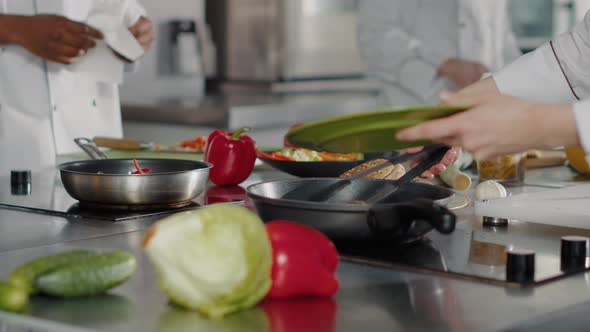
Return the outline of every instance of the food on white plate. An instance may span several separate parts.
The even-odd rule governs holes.
[[[244,207],[217,205],[173,215],[162,220],[150,228],[144,237],[143,246],[156,271],[159,286],[174,304],[189,309],[197,311],[209,317],[221,317],[230,313],[253,307],[264,297],[270,288],[272,256],[270,243],[263,223],[257,215]]]
[[[507,192],[504,186],[498,182],[493,180],[488,180],[477,185],[475,189],[475,194],[477,199],[482,201],[503,198],[507,197]]]
[[[446,184],[452,188],[461,191],[466,191],[471,187],[472,183],[470,176],[463,172],[454,164],[447,167],[443,172],[439,174],[440,179]]]
[[[402,177],[405,173],[405,169],[403,165],[399,164],[391,164],[388,160],[384,159],[374,159],[357,166],[342,174],[340,177],[345,178],[353,176],[356,174],[365,170],[383,163],[389,163],[390,165],[362,177],[368,179],[381,179],[396,180]]]

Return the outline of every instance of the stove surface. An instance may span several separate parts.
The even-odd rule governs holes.
[[[562,265],[559,234],[553,241],[541,236],[516,237],[509,234],[510,227],[501,229],[491,227],[473,231],[470,227],[456,229],[452,234],[444,235],[433,231],[421,239],[410,243],[398,244],[355,242],[335,242],[343,260],[363,264],[420,273],[443,276],[511,287],[537,286],[564,278],[574,274],[590,270],[589,259],[585,256],[571,264]],[[527,253],[534,252],[534,265],[528,267],[518,266],[516,270],[512,268],[510,273],[529,273],[529,279],[507,277],[508,253],[520,251],[525,248]],[[567,234],[567,228],[563,228],[558,233]]]
[[[45,172],[33,173],[33,178],[30,186],[16,188],[10,184],[10,178],[6,176],[0,178],[0,207],[63,217],[70,219],[85,218],[116,222],[140,218],[167,214],[194,209],[214,203],[222,203],[243,202],[246,196],[245,190],[240,187],[219,189],[212,187],[192,201],[175,206],[152,206],[148,207],[142,206],[139,210],[132,206],[124,207],[115,207],[83,204],[74,199],[66,192],[59,175],[59,171],[50,170]]]

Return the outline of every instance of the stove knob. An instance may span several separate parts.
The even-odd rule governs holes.
[[[487,227],[507,227],[508,225],[508,219],[493,217],[484,216],[483,219],[483,225]]]
[[[30,195],[31,191],[31,187],[32,177],[30,170],[11,170],[11,195]]]
[[[565,272],[569,272],[581,270],[585,269],[586,264],[587,248],[589,239],[587,237],[577,236],[565,236],[561,238],[561,270]]]
[[[17,185],[30,183],[32,182],[32,178],[31,171],[29,170],[11,170],[11,185]]]
[[[534,282],[535,268],[535,255],[534,251],[521,249],[513,249],[507,252],[506,275],[506,280],[509,282],[515,282],[523,284]]]

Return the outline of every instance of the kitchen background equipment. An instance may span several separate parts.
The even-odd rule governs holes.
[[[345,161],[320,161],[310,162],[290,161],[270,159],[264,158],[259,156],[258,159],[278,170],[294,176],[307,178],[310,177],[338,177],[347,171],[369,160],[384,158],[392,158],[398,156],[398,152],[392,151],[394,152],[376,153],[366,153],[363,160]],[[268,150],[263,152],[269,153],[274,151]]]
[[[298,186],[309,187],[324,187],[337,183],[340,179],[331,179],[311,178],[265,182],[247,187],[247,192],[262,219],[268,221],[275,219],[282,219],[296,221],[318,229],[334,239],[353,239],[357,240],[378,239],[389,241],[398,241],[413,240],[425,234],[434,228],[443,233],[453,232],[456,217],[451,212],[439,205],[450,201],[453,192],[445,188],[426,184],[414,183],[406,184],[380,204],[369,206],[360,202],[387,185],[388,180],[377,180],[361,179],[353,181],[350,185],[339,191],[332,198],[330,203],[280,198]]]
[[[407,142],[396,140],[395,135],[398,130],[419,124],[425,121],[440,118],[466,110],[466,107],[450,106],[413,106],[399,108],[378,110],[335,117],[307,123],[289,131],[286,136],[288,141],[294,145],[315,150],[346,153],[390,151],[428,144],[430,142]]]
[[[353,77],[361,77],[366,69],[358,51],[356,33],[356,0],[301,0],[295,1],[273,0],[207,0],[207,19],[212,28],[214,40],[219,48],[221,77],[225,80],[234,81],[251,81],[268,82],[284,80]]]
[[[140,140],[130,139],[124,139],[105,137],[94,137],[92,141],[93,141],[95,145],[99,147],[103,147],[120,150],[145,150],[157,152],[174,152],[197,153],[202,153],[203,151],[194,149],[177,146],[163,145],[150,142],[144,142]]]
[[[192,200],[204,191],[206,187],[211,164],[205,162],[173,159],[138,159],[138,163],[144,168],[151,168],[152,172],[140,175],[129,174],[135,169],[131,159],[107,159],[94,144],[81,139],[76,139],[76,143],[87,152],[93,158],[104,158],[95,160],[75,161],[59,165],[61,179],[67,192],[83,204],[88,204],[95,207],[114,206],[145,206],[149,208],[154,205],[172,205],[176,206],[189,205]]]

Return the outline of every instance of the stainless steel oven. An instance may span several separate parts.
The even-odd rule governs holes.
[[[214,39],[219,51],[219,70],[222,79],[232,81],[270,81],[353,77],[363,75],[364,66],[357,47],[356,26],[356,0],[212,0],[207,2],[207,19],[212,27]]]

